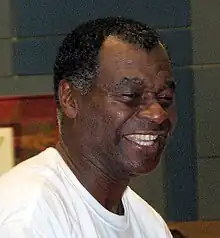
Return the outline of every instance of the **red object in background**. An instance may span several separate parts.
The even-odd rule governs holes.
[[[43,96],[32,96],[28,97],[24,96],[18,97],[0,97],[0,125],[4,126],[9,125],[14,127],[15,142],[16,160],[15,162],[16,164],[43,150],[44,149],[49,146],[54,146],[57,140],[57,128],[56,111],[56,107],[54,99],[52,95],[47,95]]]

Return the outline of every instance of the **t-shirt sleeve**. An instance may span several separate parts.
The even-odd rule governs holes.
[[[28,206],[22,207],[18,207],[11,212],[4,216],[5,217],[0,223],[0,238],[70,238],[68,237],[74,238],[78,237],[74,233],[75,227],[73,227],[72,220],[68,219],[68,215],[62,209],[62,205],[55,196],[50,194],[50,199],[38,200],[33,203],[28,204]]]
[[[49,237],[53,238],[58,237],[53,232],[51,229],[44,229],[44,231],[29,227],[27,225],[20,221],[21,222],[14,222],[5,225],[0,228],[0,237],[3,238],[45,238]]]
[[[0,238],[69,238],[69,237],[73,238],[77,237],[73,230],[71,231],[67,228],[67,224],[66,220],[60,223],[59,216],[55,216],[51,211],[49,214],[45,207],[45,213],[41,212],[41,209],[32,214],[31,219],[27,218],[28,214],[24,212],[23,216],[12,216],[9,221],[4,223],[0,224]]]
[[[44,214],[40,212],[36,212],[30,220],[24,217],[29,215],[24,213],[23,217],[13,216],[10,219],[10,221],[0,224],[0,238],[59,238],[57,237],[67,238],[69,235],[67,231],[62,225],[57,223],[59,221],[52,214],[50,218],[49,219],[47,215],[44,216]]]

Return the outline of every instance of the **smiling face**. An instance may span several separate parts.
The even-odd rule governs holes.
[[[96,83],[90,93],[81,97],[78,104],[78,114],[76,118],[75,130],[72,136],[72,148],[77,147],[83,157],[91,157],[91,162],[115,176],[122,175],[134,176],[147,173],[153,170],[158,164],[169,134],[174,124],[175,113],[174,102],[174,84],[171,67],[168,55],[162,45],[158,44],[148,53],[144,50],[110,36],[105,42],[101,50],[99,58],[100,62],[99,74]]]

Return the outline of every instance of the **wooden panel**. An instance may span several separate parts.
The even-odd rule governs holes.
[[[57,138],[57,131],[56,116],[55,103],[52,96],[38,96],[34,97],[24,97],[4,98],[0,98],[0,125],[13,125],[16,131],[14,139],[15,139],[16,163],[18,163],[25,159],[38,153],[46,148],[46,147],[55,145]]]
[[[175,223],[170,223],[168,224],[170,228],[175,228],[183,232],[187,237],[188,238],[219,238],[220,236],[220,221],[199,221],[197,222],[193,222]]]

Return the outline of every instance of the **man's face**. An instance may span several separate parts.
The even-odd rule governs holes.
[[[158,164],[168,136],[172,129],[175,117],[174,100],[174,84],[172,74],[171,65],[167,54],[161,43],[157,46],[149,53],[130,44],[125,43],[113,37],[106,40],[100,53],[100,71],[96,83],[91,92],[87,95],[82,97],[79,107],[79,114],[77,118],[78,132],[77,138],[81,143],[80,147],[84,156],[91,156],[93,162],[115,174],[134,176],[152,171]]]

